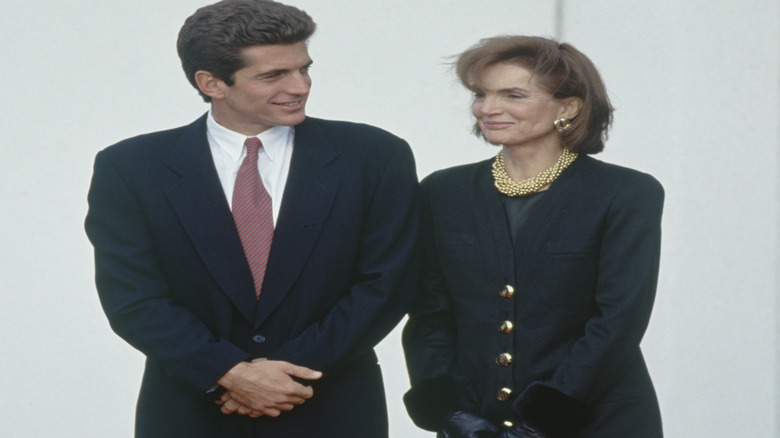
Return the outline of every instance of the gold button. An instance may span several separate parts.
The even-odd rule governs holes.
[[[501,366],[507,366],[512,362],[512,358],[511,354],[507,353],[502,353],[497,356],[495,360],[496,363]]]
[[[506,285],[499,293],[501,297],[506,298],[510,298],[514,295],[515,291],[514,287],[510,285]]]
[[[506,420],[508,421],[505,421],[501,424],[506,428],[511,428],[515,425],[514,424],[512,421]]]
[[[503,401],[509,401],[511,397],[512,393],[512,389],[505,387],[499,390],[496,395],[498,400]]]
[[[502,322],[499,328],[499,331],[506,334],[511,333],[513,329],[513,324],[512,322],[507,320],[507,321]]]

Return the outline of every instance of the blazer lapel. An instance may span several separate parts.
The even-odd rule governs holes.
[[[522,247],[514,248],[504,207],[500,195],[494,186],[490,170],[491,161],[482,162],[476,169],[474,184],[476,188],[474,202],[477,218],[478,241],[491,243],[487,245],[481,245],[485,250],[481,257],[484,262],[484,268],[495,278],[502,278],[503,283],[515,285],[517,270],[515,252],[522,254],[534,254],[538,252],[547,238],[551,227],[559,216],[566,214],[567,200],[573,191],[572,185],[577,183],[574,176],[591,158],[582,155],[558,177],[534,206],[530,216],[520,232],[518,243]]]
[[[252,321],[255,313],[256,303],[252,278],[227,201],[216,171],[206,137],[206,115],[187,127],[175,145],[165,164],[179,176],[179,180],[168,189],[167,196],[205,265],[222,289],[239,311],[248,321]]]
[[[585,167],[591,158],[587,156],[580,156],[555,180],[535,205],[527,221],[521,230],[518,240],[523,247],[516,249],[526,255],[538,254],[545,242],[549,240],[551,229],[557,222],[557,218],[567,214],[568,202],[571,196],[576,196],[575,185],[578,181],[574,177],[581,168]]]
[[[514,285],[515,277],[513,248],[511,236],[503,204],[499,193],[494,186],[490,170],[492,159],[481,163],[476,169],[474,182],[476,190],[474,204],[478,207],[474,210],[477,217],[475,223],[479,242],[490,243],[486,245],[480,245],[484,252],[481,257],[486,271],[490,273],[491,278],[501,278],[503,283]]]
[[[336,166],[327,166],[337,158],[338,154],[322,132],[316,120],[308,118],[295,128],[294,147],[290,170],[275,231],[262,291],[258,304],[255,319],[255,327],[259,326],[273,311],[292,287],[303,268],[322,229],[339,187]]]

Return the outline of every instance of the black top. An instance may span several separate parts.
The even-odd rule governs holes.
[[[509,226],[513,244],[518,245],[518,237],[530,214],[534,206],[542,196],[544,192],[537,192],[525,196],[519,197],[501,196],[502,201]]]

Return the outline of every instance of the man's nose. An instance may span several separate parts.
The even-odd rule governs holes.
[[[311,87],[311,80],[307,74],[299,73],[294,73],[288,77],[285,91],[291,94],[308,94]]]

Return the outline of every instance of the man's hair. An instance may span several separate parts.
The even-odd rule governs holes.
[[[528,69],[539,86],[556,98],[579,97],[582,101],[582,109],[571,121],[572,125],[562,136],[562,141],[567,148],[577,153],[594,154],[603,150],[613,112],[604,83],[597,69],[585,55],[569,44],[559,42],[546,38],[530,36],[500,36],[482,40],[459,55],[455,63],[455,71],[463,85],[473,91],[477,91],[478,82],[487,67],[501,63],[513,64]],[[478,125],[475,125],[475,134],[481,135]]]
[[[191,84],[195,87],[206,102],[212,100],[200,91],[195,80],[195,73],[200,70],[207,71],[230,86],[234,84],[234,73],[245,66],[245,61],[241,54],[242,49],[257,45],[294,44],[309,39],[316,29],[316,25],[312,18],[302,10],[270,0],[225,0],[200,8],[186,20],[179,33],[177,44],[177,50],[185,73]]]

